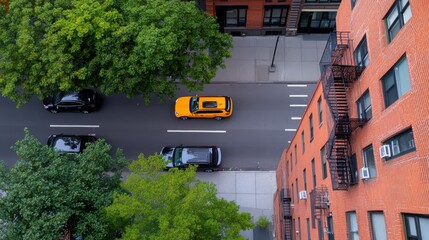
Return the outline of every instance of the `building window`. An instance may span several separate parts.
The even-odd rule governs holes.
[[[246,20],[247,8],[245,8],[241,7],[241,8],[230,9],[226,10],[226,26],[230,27],[231,26],[246,26]]]
[[[359,240],[358,230],[358,226],[357,221],[356,212],[352,211],[354,212],[348,212],[346,213],[347,219],[348,236],[348,240]]]
[[[350,184],[352,184],[353,185],[358,183],[358,172],[357,161],[356,154],[353,154],[350,158],[350,166],[351,176],[351,180]]]
[[[358,0],[351,0],[351,4],[352,8],[353,9],[356,4]]]
[[[322,166],[322,178],[325,179],[327,178],[327,162],[326,149],[324,145],[320,151],[321,160]]]
[[[403,219],[406,231],[406,239],[409,240],[424,240],[429,239],[429,215],[423,215],[407,214],[403,214]]]
[[[292,161],[293,157],[292,159],[292,153],[290,153],[290,169],[292,173],[293,165],[293,159]]]
[[[306,169],[304,169],[303,172],[303,178],[304,186],[304,190],[307,191],[307,187],[306,174]]]
[[[318,236],[319,238],[317,239],[322,240],[324,240],[324,229],[325,229],[323,225],[323,223],[321,219],[317,219]]]
[[[384,142],[383,141],[383,145],[389,145],[391,154],[391,157],[385,159],[388,160],[403,155],[410,152],[415,151],[415,146],[412,129],[411,128],[407,130],[398,134]]]
[[[299,198],[299,191],[298,182],[298,178],[296,178],[295,183],[295,187],[296,191],[297,201]]]
[[[317,182],[316,181],[316,172],[315,165],[315,161],[313,158],[311,162],[312,170],[313,185],[313,189],[317,188],[316,187]]]
[[[357,102],[358,118],[362,120],[370,120],[372,117],[372,110],[370,98],[369,90],[366,90],[363,95],[359,98]]]
[[[306,222],[307,234],[307,240],[311,240],[311,236],[310,223],[310,219],[308,218],[306,218]]]
[[[369,213],[370,217],[372,234],[374,240],[387,240],[386,229],[385,220],[383,212],[371,212]]]
[[[362,150],[363,160],[364,167],[368,168],[369,170],[370,179],[376,177],[377,173],[376,172],[374,156],[373,150],[373,146],[371,145],[370,145]]]
[[[302,153],[306,152],[305,151],[305,144],[304,131],[302,131],[301,135],[302,149]]]
[[[385,21],[387,27],[388,35],[388,41],[390,42],[396,36],[399,31],[404,25],[410,19],[412,15],[410,5],[408,1],[409,0],[396,0],[394,4],[387,14],[387,18],[386,16]]]
[[[298,32],[305,33],[327,33],[333,31],[335,27],[336,12],[303,12],[301,13],[300,22],[298,28]]]
[[[319,97],[317,104],[318,106],[318,115],[319,121],[318,119],[319,125],[320,127],[323,122],[322,101],[322,97]]]
[[[297,146],[296,143],[294,147],[295,159],[295,164],[297,164],[298,160],[297,150]]]
[[[291,201],[293,205],[294,202],[294,189],[293,191],[294,187],[294,185],[292,182],[291,187],[291,192],[290,190],[291,194]]]
[[[357,66],[364,67],[368,66],[369,59],[368,58],[368,50],[366,36],[364,36],[364,37],[359,44],[356,49],[354,53],[354,55],[356,63]]]
[[[310,138],[310,142],[312,141],[314,137],[313,124],[313,116],[314,115],[310,114],[309,118],[309,122]]]
[[[263,23],[264,26],[284,26],[286,25],[287,7],[285,6],[265,6],[264,20]]]
[[[385,105],[386,108],[392,104],[400,97],[409,91],[411,87],[410,82],[410,78],[408,70],[407,58],[403,56],[395,65],[382,79],[383,90]]]

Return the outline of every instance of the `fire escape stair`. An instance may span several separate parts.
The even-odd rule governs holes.
[[[284,236],[284,240],[292,240],[292,216],[291,199],[290,195],[288,193],[288,189],[282,189],[281,194],[282,203],[283,209],[283,224]]]
[[[322,82],[325,96],[333,118],[334,124],[327,145],[329,166],[331,177],[333,190],[347,190],[351,181],[350,174],[349,156],[350,148],[350,136],[353,130],[357,126],[361,126],[362,122],[355,119],[350,119],[349,114],[349,109],[347,99],[347,92],[349,85],[359,77],[362,69],[349,63],[353,61],[348,61],[346,56],[350,56],[349,42],[348,35],[336,32],[332,34],[329,39],[323,57],[324,61],[320,63],[322,72]]]
[[[296,35],[297,29],[298,27],[298,23],[301,12],[301,0],[292,0],[289,11],[286,26],[286,35]]]

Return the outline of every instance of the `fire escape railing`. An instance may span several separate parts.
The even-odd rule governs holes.
[[[283,209],[282,214],[283,216],[281,220],[283,225],[284,240],[292,240],[293,233],[292,232],[292,213],[291,200],[291,196],[289,190],[290,189],[284,188],[280,191],[280,196],[282,203],[282,207]]]
[[[327,187],[323,185],[314,189],[310,192],[311,207],[312,223],[313,228],[317,227],[316,226],[316,220],[320,220],[323,219],[324,210],[328,210],[330,206],[329,193]]]
[[[351,119],[349,116],[349,109],[347,101],[347,91],[349,86],[358,79],[363,69],[354,64],[352,41],[349,37],[349,32],[333,32],[330,35],[320,62],[321,79],[325,98],[329,107],[333,122],[332,126],[330,126],[330,136],[327,143],[327,156],[330,171],[333,190],[347,190],[351,182],[350,165],[350,136],[353,130],[358,127],[363,125],[366,121],[359,119]]]

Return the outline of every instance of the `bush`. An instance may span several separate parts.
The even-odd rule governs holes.
[[[261,228],[265,228],[270,224],[272,223],[268,220],[267,216],[263,215],[261,215],[257,221],[256,224],[258,226]]]

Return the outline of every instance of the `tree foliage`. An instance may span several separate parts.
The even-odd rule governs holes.
[[[9,11],[0,11],[0,93],[21,104],[26,102],[33,94],[41,98],[61,90],[74,90],[86,87],[98,87],[106,94],[118,92],[132,96],[141,95],[147,100],[153,93],[159,97],[172,95],[176,89],[179,82],[184,83],[190,90],[199,90],[215,76],[218,67],[224,67],[223,59],[230,56],[229,49],[232,45],[230,36],[219,32],[216,20],[208,14],[197,9],[193,1],[167,0],[48,0],[15,0],[10,3]]]
[[[201,182],[195,179],[195,166],[185,170],[171,169],[165,173],[159,173],[165,166],[160,155],[154,155],[146,158],[141,154],[136,161],[132,162],[129,166],[131,173],[121,185],[126,193],[116,193],[112,205],[106,208],[107,216],[115,227],[123,230],[122,239],[143,240],[147,239],[154,240],[177,239],[177,240],[202,239],[208,240],[213,239],[244,239],[240,234],[240,230],[250,229],[253,225],[250,213],[239,213],[239,206],[233,202],[217,198],[216,194],[217,190],[213,183]]]
[[[24,139],[17,142],[14,148],[19,158],[16,164],[0,179],[6,192],[6,196],[0,198],[0,218],[7,226],[3,233],[5,239],[50,239],[57,240],[67,230],[77,236],[81,236],[85,239],[103,239],[108,233],[108,226],[103,219],[103,209],[111,203],[114,189],[118,188],[122,169],[125,165],[125,161],[120,150],[115,157],[111,157],[109,153],[111,147],[102,140],[98,140],[86,148],[82,154],[62,154],[47,146],[43,146],[26,129]]]

